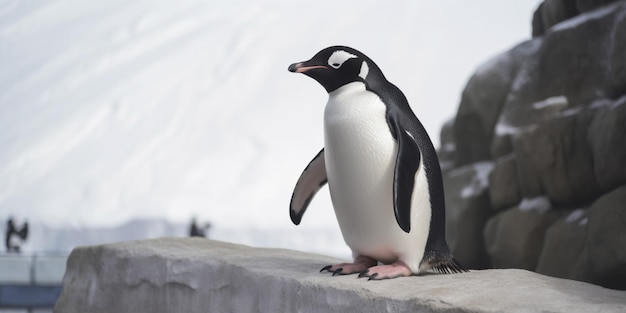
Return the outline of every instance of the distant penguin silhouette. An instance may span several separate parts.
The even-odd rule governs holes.
[[[288,71],[306,74],[322,85],[329,95],[324,114],[324,147],[313,159],[301,174],[294,189],[290,205],[290,216],[294,224],[298,225],[312,198],[323,185],[328,183],[334,209],[344,240],[352,251],[354,262],[326,266],[320,270],[340,274],[360,273],[359,277],[382,279],[413,275],[428,270],[444,273],[467,271],[452,257],[445,239],[445,208],[441,170],[435,149],[426,131],[411,109],[403,93],[386,79],[379,67],[369,58],[357,50],[343,46],[334,46],[322,50],[307,61],[291,64]]]
[[[206,238],[207,236],[207,232],[210,227],[210,223],[205,223],[202,228],[197,224],[197,219],[194,217],[192,220],[189,233],[191,237],[202,237]]]
[[[21,228],[17,227],[13,217],[10,217],[7,222],[7,227],[5,239],[5,243],[7,251],[8,252],[18,253],[21,252],[21,247],[23,243],[27,240],[28,236],[29,227],[27,222],[24,223]]]

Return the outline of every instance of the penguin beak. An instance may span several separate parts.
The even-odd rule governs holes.
[[[291,64],[288,69],[291,72],[300,73],[304,73],[310,70],[317,69],[328,69],[328,66],[321,65],[307,64],[309,61],[305,62],[302,62]]]

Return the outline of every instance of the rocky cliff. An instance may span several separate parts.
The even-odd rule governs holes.
[[[545,0],[533,15],[533,38],[489,60],[479,67],[467,83],[456,117],[442,128],[440,153],[446,187],[448,241],[458,260],[472,268],[520,268],[558,277],[577,279],[612,288],[626,289],[626,1]]]
[[[382,281],[369,281],[350,275],[333,277],[327,273],[319,273],[319,268],[339,260],[323,256],[287,250],[255,248],[197,238],[165,238],[153,240],[129,242],[75,249],[70,256],[64,280],[63,290],[54,310],[59,313],[90,312],[142,313],[177,312],[360,312],[591,312],[624,312],[626,308],[626,292],[607,289],[586,283],[549,277],[523,270],[489,270],[447,275],[425,275]]]

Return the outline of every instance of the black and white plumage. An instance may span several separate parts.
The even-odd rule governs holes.
[[[336,274],[360,273],[374,280],[416,274],[428,270],[444,273],[467,271],[453,259],[445,240],[445,208],[441,170],[435,149],[424,128],[412,111],[403,93],[387,80],[377,65],[369,58],[357,50],[343,46],[334,46],[322,50],[308,61],[291,64],[289,71],[305,74],[320,83],[329,94],[324,116],[324,131],[325,147],[316,155],[303,172],[295,187],[290,204],[290,215],[293,222],[298,225],[312,198],[323,185],[328,183],[335,212],[345,241],[352,251],[355,262],[334,265],[323,268]]]
[[[27,240],[29,232],[28,222],[24,222],[20,228],[20,223],[15,221],[14,217],[10,217],[7,222],[6,232],[5,237],[5,244],[7,252],[12,253],[17,253],[21,252],[21,247],[23,243]]]

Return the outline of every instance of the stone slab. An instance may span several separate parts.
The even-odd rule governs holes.
[[[367,281],[354,275],[333,277],[327,273],[318,273],[321,267],[340,260],[324,256],[281,249],[255,248],[199,238],[164,238],[79,248],[75,249],[70,256],[61,295],[53,312],[88,312],[331,312],[601,312],[626,312],[626,292],[608,289],[586,283],[549,277],[523,270],[485,270],[453,275],[425,275],[381,281]]]

